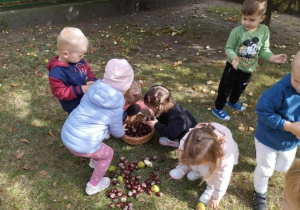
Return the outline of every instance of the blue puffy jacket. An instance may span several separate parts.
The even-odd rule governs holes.
[[[86,154],[92,153],[99,149],[104,138],[104,137],[108,132],[115,137],[118,138],[122,137],[124,133],[122,118],[123,114],[123,107],[125,102],[123,93],[115,89],[101,80],[97,80],[84,95],[76,109],[73,110],[68,117],[63,126],[61,136],[62,140],[66,147],[77,153]]]

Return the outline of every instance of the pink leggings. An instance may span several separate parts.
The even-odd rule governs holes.
[[[96,151],[92,153],[88,154],[82,154],[74,152],[69,149],[70,152],[76,156],[81,157],[89,158],[92,159],[97,162],[92,175],[89,182],[91,185],[96,186],[103,177],[107,170],[112,160],[114,152],[112,148],[107,145],[103,143],[101,143],[101,148]]]

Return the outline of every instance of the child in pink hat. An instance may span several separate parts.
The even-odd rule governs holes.
[[[105,137],[109,133],[118,139],[124,135],[123,123],[122,119],[123,115],[123,107],[125,103],[124,95],[129,88],[133,80],[134,74],[133,70],[129,63],[124,59],[110,59],[106,66],[103,80],[98,80],[92,84],[88,91],[84,95],[80,103],[70,114],[64,124],[62,130],[61,137],[64,144],[69,151],[76,156],[81,157],[90,158],[90,167],[95,169],[87,185],[86,190],[87,195],[93,195],[107,188],[110,184],[110,179],[104,176],[113,158],[113,149],[102,142]]]

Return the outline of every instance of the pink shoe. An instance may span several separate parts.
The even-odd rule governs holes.
[[[159,143],[162,145],[172,147],[178,148],[179,147],[179,143],[178,140],[174,141],[170,140],[166,137],[160,137],[159,139]]]
[[[185,165],[177,165],[179,166],[175,166],[177,167],[173,169],[169,172],[170,177],[174,179],[179,180],[183,178],[189,171]]]

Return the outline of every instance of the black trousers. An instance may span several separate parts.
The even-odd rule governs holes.
[[[217,98],[215,101],[215,107],[218,111],[219,110],[223,109],[227,101],[228,96],[229,97],[229,101],[231,104],[235,104],[239,99],[242,93],[245,89],[249,83],[252,75],[252,73],[247,73],[240,70],[235,70],[229,62],[226,62],[226,65],[219,85]]]

